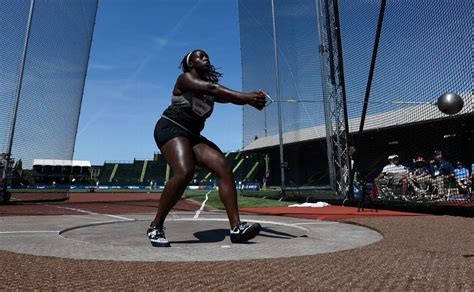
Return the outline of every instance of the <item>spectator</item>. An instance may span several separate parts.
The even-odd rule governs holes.
[[[358,180],[358,170],[356,167],[355,158],[356,152],[357,152],[355,147],[351,146],[348,149],[348,155],[351,169],[350,176],[350,182],[355,183],[353,182]],[[354,191],[353,189],[352,191]]]
[[[429,175],[429,169],[428,169],[426,160],[421,156],[414,159],[414,170],[412,171],[412,175],[416,176],[423,175]]]
[[[453,166],[449,162],[444,160],[443,156],[442,151],[438,150],[434,150],[434,160],[431,161],[431,164],[429,169],[431,177],[431,183],[438,195],[439,196],[443,196],[447,195],[447,187],[450,179],[454,178],[453,171]]]
[[[430,187],[430,176],[429,171],[426,160],[422,157],[417,157],[414,161],[414,169],[410,174],[410,178],[409,182],[412,187],[417,195],[422,195],[426,194],[426,190]]]
[[[348,154],[351,165],[351,169],[354,170],[355,170],[355,162],[354,157],[357,151],[355,147],[351,146],[348,149]]]
[[[468,190],[470,186],[470,179],[469,170],[463,166],[462,162],[458,161],[457,164],[457,168],[453,169],[454,176],[456,180],[460,194],[466,195],[470,192]]]
[[[265,174],[262,179],[262,186],[263,190],[266,190],[267,186],[267,177]]]
[[[384,167],[381,174],[387,175],[404,174],[404,175],[408,174],[408,172],[407,168],[399,163],[399,156],[395,154],[388,157],[389,164]]]
[[[468,180],[469,176],[469,172],[468,169],[463,166],[462,162],[458,161],[457,164],[457,168],[454,169],[453,172],[454,175],[457,180]]]
[[[384,167],[379,175],[375,180],[376,188],[377,186],[378,193],[389,197],[395,195],[396,198],[398,195],[405,196],[407,192],[408,186],[408,169],[404,166],[399,163],[399,156],[395,154],[388,157],[389,164]],[[393,189],[393,194],[388,193],[386,192],[387,188]],[[401,185],[401,194],[399,189]]]
[[[474,184],[474,163],[472,163],[471,166],[471,173],[470,177],[471,185]]]

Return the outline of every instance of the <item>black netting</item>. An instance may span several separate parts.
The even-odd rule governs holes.
[[[253,1],[249,0],[247,1],[239,1],[239,9],[241,40],[241,52],[245,59],[242,64],[243,91],[251,91],[261,89],[274,96],[276,86],[274,56],[273,35],[271,4],[271,0]],[[243,113],[244,132],[243,136],[244,146],[257,139],[278,134],[278,125],[276,105],[273,105],[260,112],[249,106],[244,106]]]
[[[17,93],[19,74],[22,56],[28,16],[30,5],[28,1],[16,1],[10,0],[8,1],[3,1],[0,7],[0,27],[2,32],[1,36],[2,40],[0,43],[0,105],[1,112],[0,117],[0,153],[4,153],[8,147],[9,132],[12,125],[12,120],[14,101]],[[15,6],[15,10],[10,8]],[[18,25],[20,23],[23,25]]]
[[[368,102],[363,134],[353,134],[353,142],[358,149],[358,168],[359,176],[370,182],[375,181],[378,186],[378,197],[386,199],[419,200],[462,200],[468,198],[461,193],[467,192],[458,184],[467,184],[454,177],[437,175],[434,150],[442,150],[443,158],[455,168],[459,160],[470,172],[473,161],[472,127],[473,101],[472,96],[471,39],[472,29],[470,3],[463,1],[440,1],[388,1],[385,8]],[[382,1],[341,1],[340,17],[347,93],[352,132],[359,130],[363,105],[361,101],[366,93],[370,63],[373,56],[374,40]],[[443,114],[434,103],[442,95],[448,92],[456,93],[464,99],[464,109],[455,116]],[[388,155],[399,154],[399,162],[411,171],[404,180],[394,179],[389,175],[376,180],[385,165],[389,164]],[[421,177],[414,172],[418,165],[414,162],[419,157],[423,158],[429,174]]]
[[[367,87],[382,1],[344,0],[339,2],[339,16],[350,134],[348,145],[357,148],[354,156],[359,190],[361,180],[369,185],[364,189],[368,192],[386,164],[389,155],[398,154],[401,163],[413,172],[416,158],[423,157],[430,181],[418,182],[410,173],[405,180],[397,181],[395,193],[379,194],[379,197],[412,201],[467,200],[467,196],[456,196],[465,192],[464,187],[470,180],[458,181],[455,170],[458,160],[471,173],[474,160],[473,149],[474,102],[472,95],[472,10],[470,1],[413,1],[403,0],[386,2],[373,71],[371,86]],[[320,32],[325,30],[318,21],[318,13],[325,15],[325,1],[295,0],[253,1],[239,0],[239,6],[244,90],[249,90],[264,87],[276,98],[276,73],[279,77],[280,100],[282,108],[283,138],[286,167],[286,185],[320,187],[329,185],[328,164],[333,156],[327,154],[325,112],[322,91],[328,83],[327,76],[321,77],[325,69],[321,64],[320,51],[328,51]],[[276,101],[262,113],[244,107],[244,150],[271,156],[269,183],[278,186],[280,182],[280,168],[277,105]],[[445,93],[455,93],[463,99],[464,108],[453,116],[442,113],[434,103]],[[441,150],[445,159],[452,165],[451,175],[439,179],[435,173],[434,150]],[[368,99],[363,131],[359,133],[366,94]],[[278,65],[275,61],[274,42],[277,47]]]
[[[18,108],[11,152],[12,158],[17,162],[21,160],[23,169],[31,170],[35,159],[72,160],[77,127],[89,54],[97,7],[97,0],[62,1],[43,1],[3,0],[0,9],[0,106],[2,110],[0,117],[0,153],[7,153],[9,149],[9,139],[14,118],[14,105],[18,94]],[[63,172],[56,183],[68,183],[69,175]],[[27,40],[28,22],[31,11],[31,23]],[[21,58],[26,48],[25,59]],[[20,70],[24,61],[24,71]]]

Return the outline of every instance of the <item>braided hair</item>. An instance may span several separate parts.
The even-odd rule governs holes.
[[[200,73],[201,76],[205,81],[210,82],[215,84],[218,83],[223,74],[217,71],[215,67],[211,64],[209,67],[209,70]],[[180,68],[181,68],[183,72],[189,72],[191,71],[191,67],[189,65],[189,57],[193,54],[198,51],[200,51],[207,55],[203,50],[197,49],[185,55],[180,64]]]

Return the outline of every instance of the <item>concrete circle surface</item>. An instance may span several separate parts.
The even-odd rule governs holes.
[[[43,222],[44,226],[57,225],[58,231],[14,231],[0,235],[0,249],[21,253],[77,259],[112,260],[117,261],[216,261],[279,258],[313,255],[341,251],[361,247],[377,242],[383,238],[380,234],[373,230],[361,226],[332,222],[273,216],[265,216],[251,215],[243,216],[243,220],[262,224],[262,233],[247,244],[232,244],[229,237],[229,226],[225,214],[207,213],[196,219],[191,212],[175,214],[166,220],[166,234],[171,244],[171,248],[158,248],[152,247],[146,235],[146,230],[150,221],[149,215],[139,215],[123,217],[115,216],[121,220],[92,220],[91,216],[86,217],[56,216],[53,221]],[[50,220],[44,217],[39,216],[36,220]]]

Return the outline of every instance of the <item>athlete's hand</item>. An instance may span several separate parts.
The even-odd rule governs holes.
[[[255,91],[250,93],[249,92],[249,96],[247,104],[248,104],[254,107],[259,110],[261,110],[265,107],[266,103],[266,96],[264,92],[260,91]]]

